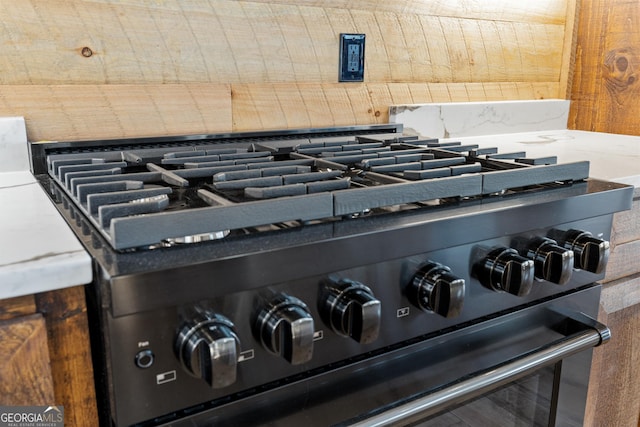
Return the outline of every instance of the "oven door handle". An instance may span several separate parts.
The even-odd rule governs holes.
[[[395,425],[402,425],[436,413],[448,407],[481,395],[490,390],[525,376],[542,367],[556,363],[563,359],[588,349],[601,345],[610,339],[611,333],[607,326],[581,313],[573,313],[563,312],[562,314],[579,324],[582,330],[571,334],[549,343],[499,365],[480,372],[472,377],[454,383],[429,394],[404,403],[394,405],[389,409],[369,417],[356,419],[341,425],[364,427],[377,427]]]

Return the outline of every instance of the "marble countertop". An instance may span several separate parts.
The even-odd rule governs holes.
[[[0,299],[5,299],[89,283],[92,279],[91,259],[29,170],[28,148],[23,118],[0,118],[0,233],[3,237],[0,243]]]
[[[633,185],[640,189],[640,137],[614,134],[570,130],[566,128],[570,102],[565,100],[527,100],[521,101],[511,101],[398,105],[390,107],[390,121],[403,124],[405,133],[437,138],[443,141],[459,141],[465,144],[477,144],[481,147],[497,147],[502,153],[525,151],[528,157],[558,156],[558,164],[586,160],[590,162],[590,177]]]
[[[568,130],[560,130],[542,131],[454,138],[442,138],[441,141],[459,141],[465,144],[477,144],[481,147],[498,147],[501,153],[525,151],[528,157],[538,157],[557,156],[559,164],[586,160],[590,162],[589,177],[628,184],[640,189],[640,137],[592,132]]]

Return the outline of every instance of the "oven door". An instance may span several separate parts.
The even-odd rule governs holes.
[[[600,292],[599,285],[591,285],[558,297],[474,323],[457,327],[378,354],[372,354],[361,360],[353,360],[296,378],[245,398],[178,419],[174,418],[167,425],[202,426],[206,425],[337,426],[354,425],[358,426],[501,425],[538,425],[583,426],[592,348],[608,340],[610,336],[609,329],[592,319],[597,314]]]

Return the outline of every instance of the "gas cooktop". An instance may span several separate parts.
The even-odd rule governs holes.
[[[530,158],[523,152],[500,153],[495,149],[403,135],[401,125],[384,125],[321,130],[227,134],[45,144],[34,144],[34,169],[36,173],[47,173],[83,217],[88,219],[114,249],[121,251],[164,247],[302,226],[309,224],[351,219],[530,193],[567,186],[586,180],[589,174],[589,162],[558,164],[554,157]]]

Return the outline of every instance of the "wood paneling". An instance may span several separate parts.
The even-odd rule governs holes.
[[[640,3],[623,0],[580,0],[578,17],[575,63],[571,96],[572,100],[568,126],[573,129],[636,135],[640,135],[640,121],[636,120],[640,112],[638,72],[640,65]],[[640,223],[640,206],[636,197],[632,211],[615,214],[614,219],[611,260],[607,268],[601,306],[600,320],[611,328],[613,337],[610,343],[595,351],[589,395],[588,414],[589,426],[613,425],[628,426],[640,425],[640,334]]]
[[[115,137],[148,136],[228,131],[231,127],[231,90],[229,85],[215,84],[152,84],[140,85],[131,84],[127,85],[0,85],[0,115],[24,116],[29,141],[97,139]]]
[[[564,20],[565,4],[561,1],[514,2],[510,0],[494,0],[490,2],[472,2],[465,0],[397,0],[392,2],[384,0],[252,0],[259,3],[300,5],[327,8],[369,10],[381,12],[390,12],[400,14],[414,14],[503,21],[524,21],[563,24]]]
[[[635,198],[631,210],[617,213],[614,216],[611,239],[611,251],[604,282],[608,282],[620,279],[634,274],[640,272],[640,262],[637,255],[640,254],[640,199]]]
[[[0,321],[0,361],[0,404],[5,405],[15,406],[36,405],[51,405],[56,404],[50,367],[45,322],[40,314],[17,317],[13,319]]]
[[[497,83],[440,83],[340,84],[244,84],[224,85],[196,84],[146,85],[80,85],[0,86],[0,110],[3,114],[24,116],[30,141],[71,140],[182,134],[226,132],[230,130],[254,130],[278,128],[387,123],[389,104],[405,103],[553,98],[560,88],[558,83],[534,82],[501,82]]]
[[[638,256],[640,253],[640,240],[636,240],[629,242],[613,246],[612,247],[604,281],[605,282],[613,281],[628,276],[630,276],[640,271],[640,262]]]
[[[640,305],[640,273],[631,276],[627,276],[619,280],[603,284],[601,300],[601,308],[607,313],[614,313],[636,305]]]
[[[640,135],[640,121],[636,119],[640,113],[640,104],[636,101],[640,95],[639,71],[640,64],[640,3],[626,0],[603,0],[591,1],[581,0],[575,70],[571,97],[572,103],[569,119],[569,127],[573,129],[626,134]]]
[[[232,85],[233,128],[237,130],[274,129],[289,127],[301,128],[317,126],[389,123],[388,105],[406,103],[443,102],[518,99],[537,99],[554,97],[559,89],[558,83],[546,83],[508,82],[506,83],[400,83],[378,84],[293,84]]]
[[[608,343],[594,350],[585,422],[584,426],[635,426],[638,422],[638,416],[640,412],[640,365],[640,336],[638,332],[640,328],[640,304],[636,304],[625,309],[611,313],[601,312],[598,319],[611,329],[612,338]],[[611,284],[618,287],[620,284]]]
[[[560,74],[560,81],[559,98],[567,99],[571,99],[571,93],[575,67],[575,58],[578,30],[578,22],[580,6],[580,0],[570,0],[566,2],[566,17],[564,37],[564,42],[562,52],[562,68]]]
[[[88,329],[88,323],[86,309],[84,287],[79,286],[35,295],[38,309],[45,316],[51,356],[51,369],[56,400],[57,404],[64,405],[65,411],[65,424],[72,426],[98,426],[95,390]]]
[[[84,287],[75,287],[45,293],[8,299],[0,301],[0,386],[0,405],[63,405],[65,409],[65,423],[71,426],[98,426],[93,373],[89,341]]]
[[[83,1],[51,0],[46,2],[1,0],[2,24],[10,42],[2,47],[0,84],[201,83],[336,82],[338,66],[338,35],[342,32],[358,32],[367,34],[366,59],[366,80],[372,82],[406,81],[480,82],[489,81],[558,81],[561,65],[561,51],[565,34],[565,2],[542,1],[537,4],[515,6],[505,1],[484,7],[474,2],[459,1],[463,13],[456,13],[453,7],[429,7],[399,8],[381,7],[383,1],[349,3],[347,7],[339,7],[342,2],[323,2],[311,5],[290,2],[213,1],[209,2]]]
[[[614,214],[611,241],[612,248],[604,280],[600,306],[599,321],[611,328],[612,338],[610,342],[595,350],[591,373],[585,426],[634,426],[638,422],[640,414],[640,333],[640,261],[640,203],[637,193],[631,210]]]
[[[614,214],[614,218],[612,232],[611,241],[620,244],[640,240],[640,197],[634,199],[631,210],[621,212]]]
[[[0,115],[24,115],[30,140],[66,140],[276,128],[378,123],[387,121],[389,103],[408,103],[564,97],[570,74],[568,64],[572,45],[575,0],[526,2],[498,1],[350,1],[341,0],[271,1],[206,0],[191,2],[150,2],[143,0],[52,0],[45,2],[0,0],[3,13],[0,28],[6,36],[0,47]],[[340,32],[366,33],[365,83],[337,83],[339,38]]]
[[[5,320],[20,316],[36,313],[35,299],[33,295],[28,295],[19,297],[11,298],[0,301],[0,320]]]

